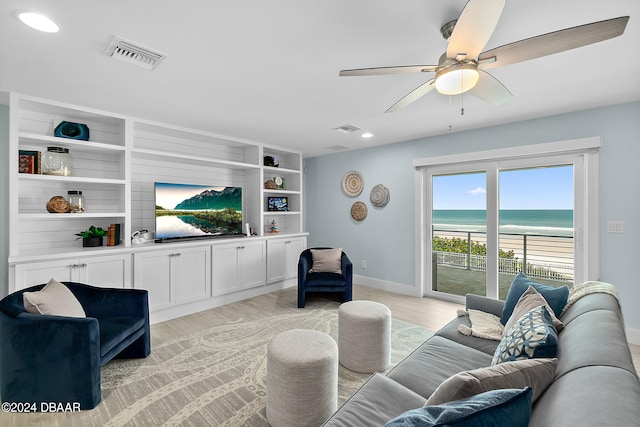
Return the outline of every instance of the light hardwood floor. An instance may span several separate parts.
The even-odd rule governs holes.
[[[239,320],[247,316],[271,312],[277,307],[296,307],[297,299],[296,287],[279,291],[172,320],[152,325],[152,346],[159,344],[167,340],[178,338],[214,326]],[[388,306],[394,318],[420,325],[432,331],[436,331],[445,325],[455,317],[457,309],[465,307],[459,304],[430,298],[420,298],[387,292],[355,284],[353,294],[355,300],[368,300],[380,302]],[[640,374],[640,345],[629,345],[636,370]],[[312,294],[307,297],[307,307],[313,306],[314,301],[320,301],[326,298],[332,298],[324,294]]]

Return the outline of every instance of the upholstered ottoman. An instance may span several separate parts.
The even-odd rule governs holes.
[[[337,409],[338,377],[338,350],[336,342],[327,334],[313,330],[293,329],[279,334],[270,341],[267,352],[267,382],[266,413],[268,422],[274,427],[289,426],[293,427],[306,426],[318,426],[325,422]]]
[[[370,373],[384,371],[390,365],[391,337],[391,312],[388,307],[383,304],[371,301],[360,301],[344,302],[339,308],[339,335],[338,339],[339,353],[339,362],[345,367],[353,371],[364,373]]]

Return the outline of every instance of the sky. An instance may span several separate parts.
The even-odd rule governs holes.
[[[155,204],[161,206],[166,209],[173,209],[177,205],[184,200],[192,197],[206,190],[212,190],[221,191],[226,187],[217,187],[194,185],[175,184],[167,183],[156,183],[156,199]]]
[[[543,168],[511,170],[501,171],[499,175],[499,187],[500,209],[573,209],[573,167],[569,165]],[[433,209],[437,210],[452,209],[486,209],[486,175],[482,173],[467,173],[465,174],[435,176],[433,180]]]

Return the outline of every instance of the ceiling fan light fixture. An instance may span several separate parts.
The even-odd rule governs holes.
[[[456,63],[441,70],[436,75],[435,86],[439,93],[447,95],[455,95],[463,93],[473,88],[477,84],[479,77],[479,73],[477,70],[477,64],[473,63]]]

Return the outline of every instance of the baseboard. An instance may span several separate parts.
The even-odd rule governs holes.
[[[629,344],[640,345],[640,330],[636,329],[626,328],[626,332],[627,340]]]
[[[353,278],[353,283],[389,292],[418,297],[422,296],[419,289],[415,287],[404,284],[386,281],[369,277],[354,275]]]

